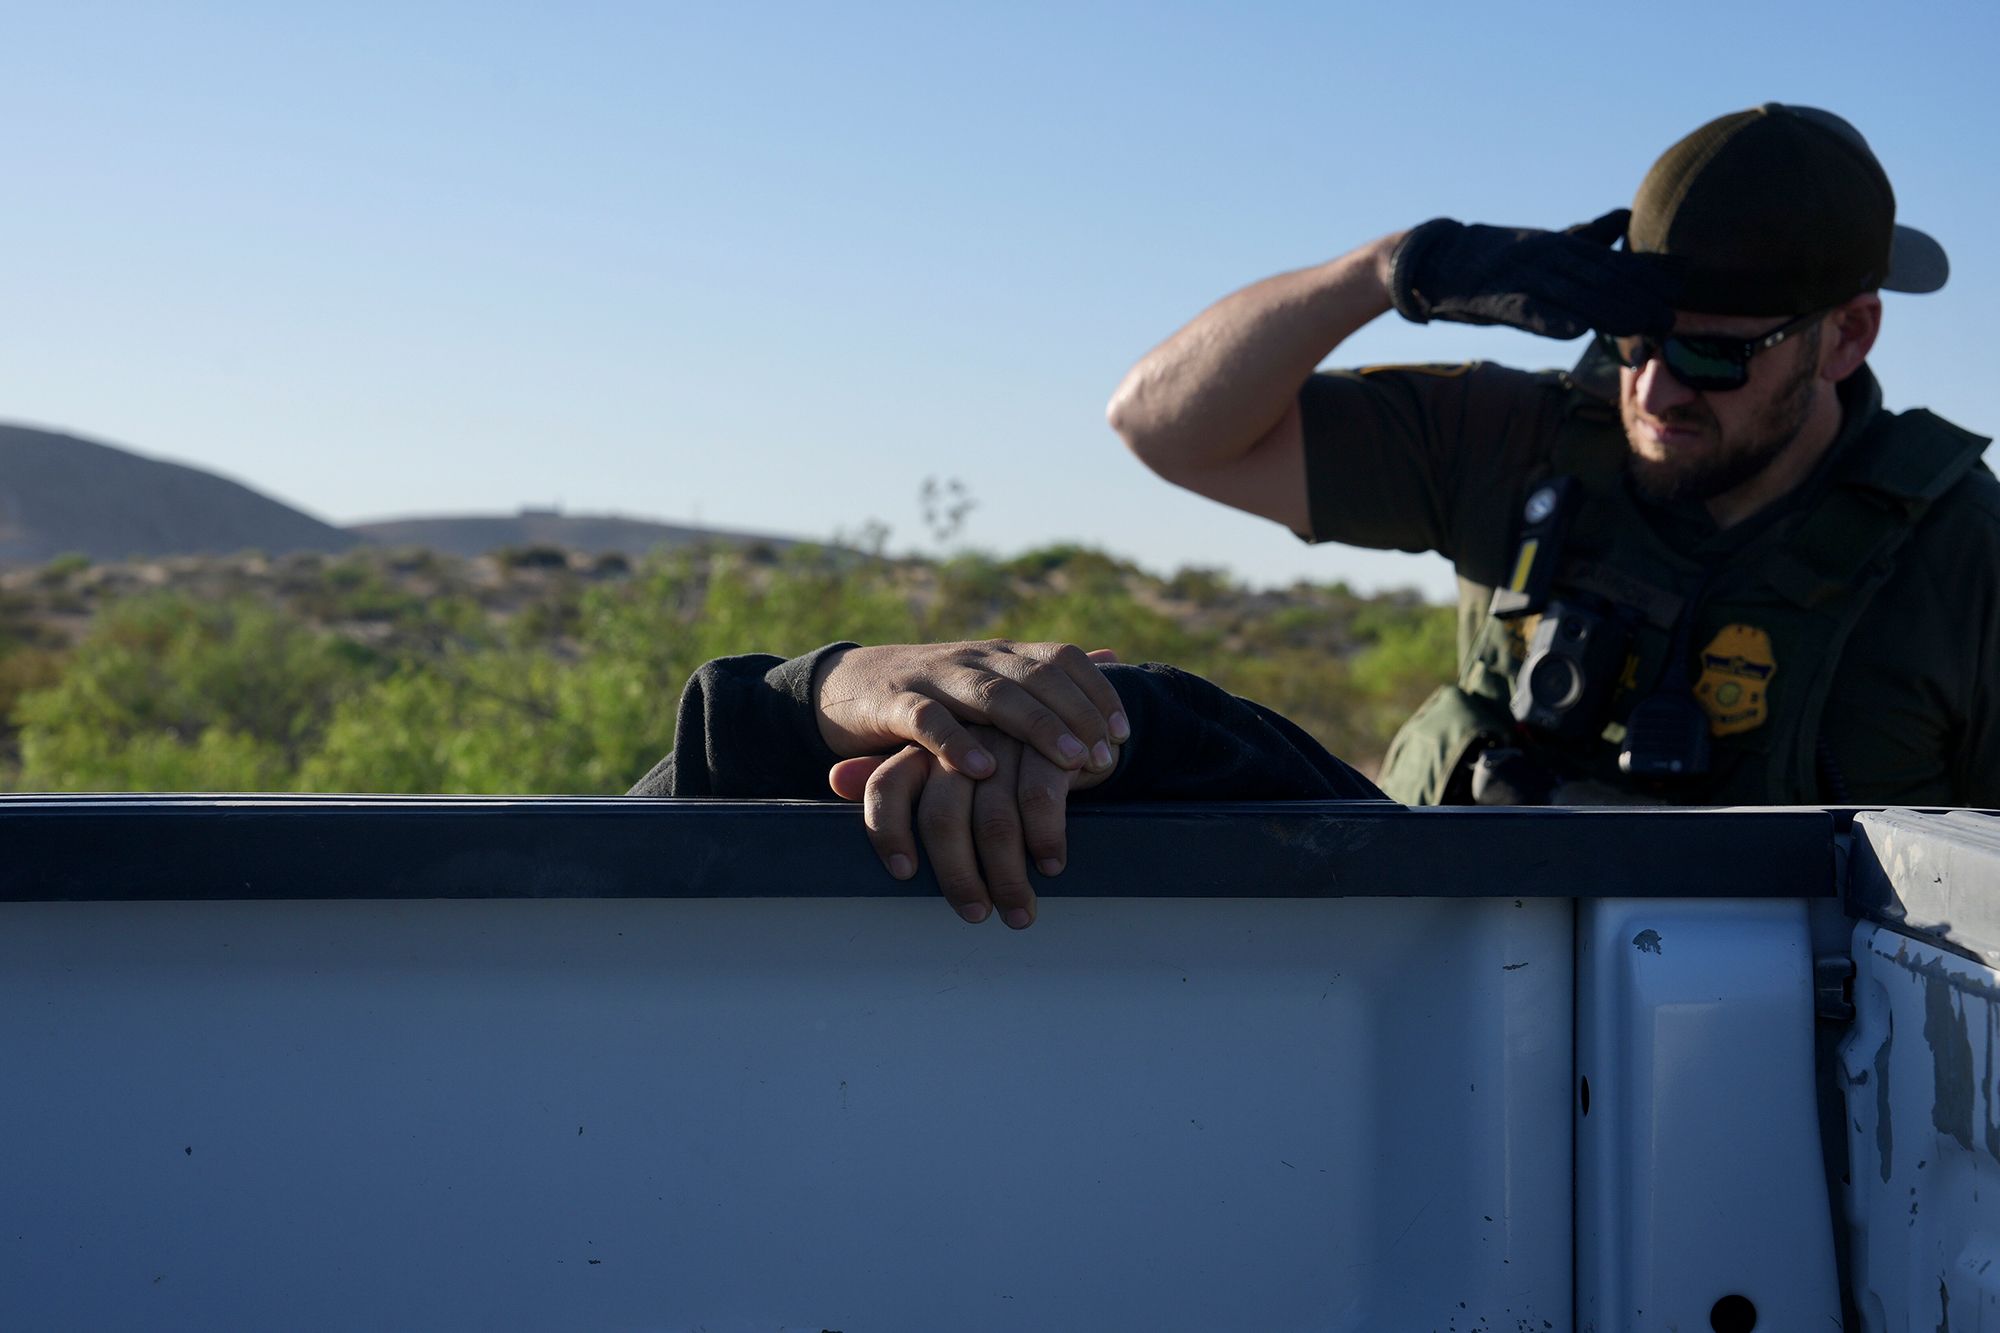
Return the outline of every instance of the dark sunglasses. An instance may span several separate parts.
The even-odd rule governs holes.
[[[1826,311],[1817,311],[1796,317],[1766,334],[1743,340],[1719,335],[1667,335],[1598,336],[1610,355],[1624,367],[1637,370],[1657,356],[1675,381],[1690,389],[1707,392],[1726,391],[1742,387],[1748,380],[1751,360],[1761,352],[1776,346],[1820,318]]]

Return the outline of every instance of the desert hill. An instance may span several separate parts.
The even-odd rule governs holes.
[[[798,544],[797,539],[668,524],[615,515],[567,515],[551,510],[524,509],[515,515],[407,517],[338,527],[213,473],[76,436],[19,425],[0,424],[0,566],[37,565],[70,553],[101,561],[258,551],[273,557],[299,552],[338,553],[363,545],[424,548],[467,559],[510,548],[547,547],[596,554],[642,555],[654,549],[698,545],[759,546],[778,551]]]
[[[345,530],[382,546],[423,548],[447,555],[471,558],[509,548],[552,547],[594,554],[613,553],[639,557],[657,548],[677,548],[700,544],[767,547],[778,551],[798,544],[796,539],[667,524],[616,515],[563,514],[552,510],[524,509],[514,515],[482,515],[415,517],[352,524]]]
[[[0,564],[37,564],[66,553],[80,553],[94,560],[117,560],[137,555],[226,553],[253,549],[276,555],[299,551],[340,552],[358,545],[362,539],[224,477],[78,437],[17,425],[0,424]]]

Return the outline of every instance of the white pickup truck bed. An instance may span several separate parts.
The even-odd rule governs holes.
[[[2000,1118],[1993,1050],[2000,1023],[2000,818],[1896,812],[1411,811],[1330,805],[1079,810],[1071,863],[1030,932],[964,927],[929,894],[881,875],[848,809],[606,801],[0,798],[0,1327],[804,1330],[1833,1329],[2000,1328]]]

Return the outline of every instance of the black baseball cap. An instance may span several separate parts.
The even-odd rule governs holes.
[[[1679,308],[1722,315],[1796,315],[1831,307],[1865,291],[1931,292],[1943,287],[1950,269],[1943,248],[1927,234],[1895,223],[1895,198],[1886,174],[1858,130],[1824,109],[1770,103],[1713,120],[1674,145],[1651,167],[1635,198],[1626,240],[1631,251],[1669,257],[1680,278]]]

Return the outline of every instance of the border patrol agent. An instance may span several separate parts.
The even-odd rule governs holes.
[[[1229,295],[1141,360],[1111,400],[1110,422],[1144,463],[1171,481],[1319,540],[1446,554],[1460,576],[1460,677],[1425,703],[1393,741],[1380,782],[1407,803],[1898,803],[2000,807],[2000,485],[1979,459],[1988,441],[1924,411],[1887,412],[1866,361],[1882,320],[1879,291],[1935,292],[1949,274],[1941,246],[1897,222],[1888,177],[1857,130],[1828,111],[1772,104],[1718,118],[1667,150],[1644,179],[1632,207],[1561,233],[1435,221]],[[1391,309],[1416,322],[1501,323],[1557,338],[1598,335],[1575,372],[1534,374],[1486,364],[1313,370],[1351,332]]]

